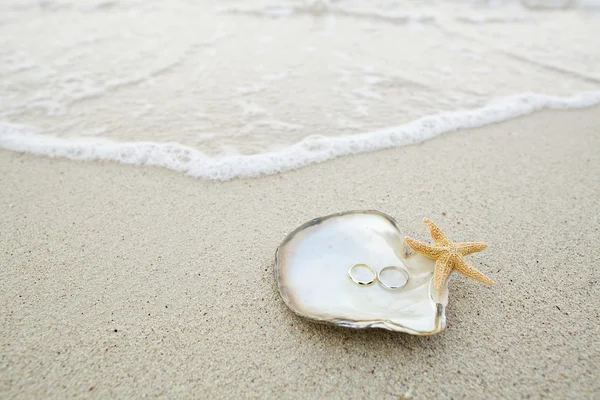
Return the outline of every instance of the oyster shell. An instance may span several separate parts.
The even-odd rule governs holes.
[[[319,322],[354,328],[381,328],[418,335],[430,335],[443,331],[445,327],[445,307],[447,303],[447,287],[440,296],[433,290],[432,279],[435,263],[421,254],[413,253],[404,242],[403,235],[394,220],[386,214],[376,211],[351,211],[319,218],[309,221],[288,235],[277,249],[274,272],[279,291],[286,305],[298,315]],[[393,265],[404,267],[408,272],[410,277],[406,287],[396,291],[388,291],[378,284],[367,286],[356,285],[348,276],[349,267],[358,263],[366,263],[379,271],[386,266]]]

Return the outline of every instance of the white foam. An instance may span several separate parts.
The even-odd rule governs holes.
[[[235,6],[231,7],[218,7],[217,12],[223,13],[238,14],[271,18],[287,18],[302,15],[321,15],[325,14],[354,17],[359,19],[376,20],[400,24],[411,23],[430,23],[435,22],[435,17],[418,12],[401,13],[393,12],[383,12],[376,10],[360,9],[348,8],[332,4],[328,1],[309,1],[301,6],[269,6],[260,8]]]
[[[473,128],[514,118],[544,109],[572,109],[589,107],[600,103],[600,91],[580,93],[569,97],[561,97],[532,93],[521,94],[495,101],[481,108],[441,113],[424,117],[406,124],[361,134],[339,137],[311,136],[294,145],[275,152],[252,155],[239,155],[212,159],[198,150],[176,143],[135,142],[123,143],[97,138],[60,138],[32,133],[32,129],[23,126],[0,122],[0,148],[54,157],[63,157],[74,160],[109,160],[128,164],[164,167],[196,177],[221,180],[243,177],[251,177],[288,171],[341,156],[372,151],[422,142],[444,133],[460,129]]]

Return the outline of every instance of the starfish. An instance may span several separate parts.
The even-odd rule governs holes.
[[[429,258],[436,260],[435,269],[433,279],[435,289],[441,291],[447,279],[452,271],[455,270],[469,277],[489,285],[493,284],[493,281],[468,263],[463,256],[486,249],[487,244],[483,242],[475,242],[453,243],[431,220],[424,218],[424,224],[429,227],[431,236],[434,240],[434,244],[425,243],[406,237],[404,238],[409,247]]]

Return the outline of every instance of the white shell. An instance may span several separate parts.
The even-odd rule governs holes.
[[[447,289],[444,288],[442,296],[438,296],[431,285],[435,262],[409,250],[395,221],[387,215],[377,211],[352,211],[314,219],[306,223],[287,236],[277,250],[274,272],[280,293],[287,306],[298,315],[320,322],[355,328],[375,327],[418,335],[430,335],[443,331],[445,327],[445,307],[447,303]],[[376,283],[369,286],[359,286],[349,278],[348,271],[353,264],[367,263],[378,271],[389,265],[404,267],[408,272],[410,277],[406,287],[396,291],[387,290]]]

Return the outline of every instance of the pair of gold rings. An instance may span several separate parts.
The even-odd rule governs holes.
[[[351,280],[357,284],[363,286],[367,286],[371,285],[377,281],[383,288],[390,290],[398,290],[407,285],[409,279],[409,275],[407,270],[401,267],[395,266],[386,266],[378,272],[368,264],[360,263],[350,267],[348,274]],[[392,284],[389,282],[389,278],[384,278],[383,276],[385,272],[389,273],[394,271],[398,272],[405,278],[403,282],[396,284]],[[357,268],[365,268],[370,271],[373,276],[371,279],[363,280],[356,278],[353,273]]]

